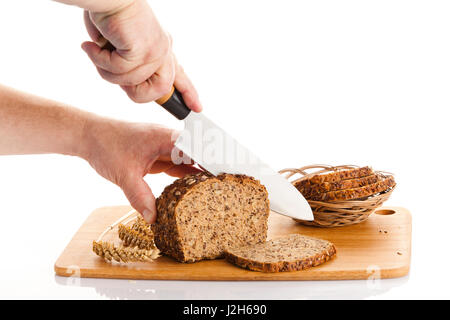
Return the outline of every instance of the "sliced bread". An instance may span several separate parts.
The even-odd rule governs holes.
[[[333,182],[325,182],[317,184],[312,184],[308,186],[302,186],[296,182],[295,186],[303,195],[305,198],[309,198],[328,192],[332,191],[336,191],[346,189],[358,188],[372,184],[377,182],[381,180],[382,176],[379,174],[374,174],[361,178],[349,179]]]
[[[377,182],[360,187],[356,188],[345,189],[333,191],[322,193],[312,194],[306,197],[308,200],[323,201],[341,201],[361,199],[366,198],[375,194],[388,190],[396,185],[395,181],[393,176],[388,176],[380,175],[380,178]]]
[[[318,184],[326,182],[336,182],[349,179],[355,179],[365,177],[374,174],[373,169],[367,166],[366,167],[343,169],[337,171],[318,174],[313,175],[307,178],[301,180],[297,182],[297,185],[301,187],[307,187],[311,185]]]
[[[225,249],[231,246],[244,246],[264,242],[267,236],[269,209],[268,195],[265,187],[256,180],[248,176],[223,174],[216,177],[206,173],[201,173],[194,175],[189,175],[166,187],[156,201],[157,211],[157,220],[151,227],[154,234],[154,240],[157,247],[164,254],[172,257],[181,262],[193,262],[205,259],[215,259],[223,256]]]
[[[256,271],[268,272],[297,271],[320,265],[328,260],[336,254],[336,248],[331,242],[324,240],[309,237],[297,234],[291,234],[262,243],[253,245],[229,247],[225,252],[225,257],[227,261],[241,267]]]

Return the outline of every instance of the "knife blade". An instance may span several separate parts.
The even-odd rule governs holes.
[[[261,182],[266,188],[268,192],[271,210],[277,213],[297,219],[310,221],[314,219],[311,208],[303,196],[289,181],[263,162],[253,153],[228,134],[202,113],[192,112],[186,105],[179,91],[173,87],[169,93],[155,102],[159,104],[178,119],[184,121],[185,126],[175,142],[176,147],[210,173],[216,175],[223,173],[236,174],[244,174],[253,177]],[[182,161],[181,157],[174,160],[174,153],[172,159],[176,163]]]

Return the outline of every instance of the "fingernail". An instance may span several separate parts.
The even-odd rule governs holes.
[[[86,42],[83,42],[81,45],[82,50],[86,52],[86,48],[87,44]]]
[[[147,209],[145,209],[142,213],[144,219],[147,223],[151,223],[152,216],[153,216],[151,211]]]

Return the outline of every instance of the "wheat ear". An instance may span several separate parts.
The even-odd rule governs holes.
[[[109,262],[113,260],[126,263],[129,262],[139,262],[137,261],[146,262],[151,261],[155,259],[159,256],[159,250],[156,248],[148,250],[146,249],[140,249],[137,247],[126,247],[120,246],[116,247],[111,243],[102,241],[98,242],[94,241],[93,244],[93,250],[96,254],[104,259]]]
[[[154,236],[149,224],[145,222],[145,221],[142,217],[138,216],[136,221],[134,223],[131,228],[132,229],[136,231],[149,237],[153,237]]]
[[[148,249],[146,250],[152,249],[156,247],[154,241],[153,235],[151,234],[149,235],[143,232],[138,231],[125,225],[120,224],[118,228],[118,233],[119,237],[123,242],[125,246],[129,246],[133,247],[136,246],[140,249]]]
[[[96,241],[93,241],[93,251],[99,256],[108,261],[114,260],[118,262],[152,261],[158,257],[160,252],[155,246],[151,248],[147,249],[141,249],[137,247],[126,247],[120,246],[116,247],[113,243],[101,241],[104,236],[113,229],[119,224],[128,218],[127,223],[132,220],[136,217],[131,217],[137,213],[135,210],[131,210],[107,228],[103,232]]]

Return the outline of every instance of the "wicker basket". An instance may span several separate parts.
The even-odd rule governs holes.
[[[314,215],[314,221],[306,221],[294,219],[300,223],[310,226],[323,227],[335,227],[356,224],[364,221],[379,207],[390,197],[395,187],[382,192],[363,199],[327,202],[319,201],[307,200],[311,207]],[[342,165],[338,166],[322,165],[309,165],[297,169],[290,168],[279,171],[280,174],[284,174],[286,178],[290,180],[292,184],[316,174],[336,171],[344,169],[360,168],[354,165]],[[289,179],[299,173],[301,177],[294,180]],[[380,171],[376,171],[376,173],[386,174],[390,173]]]

